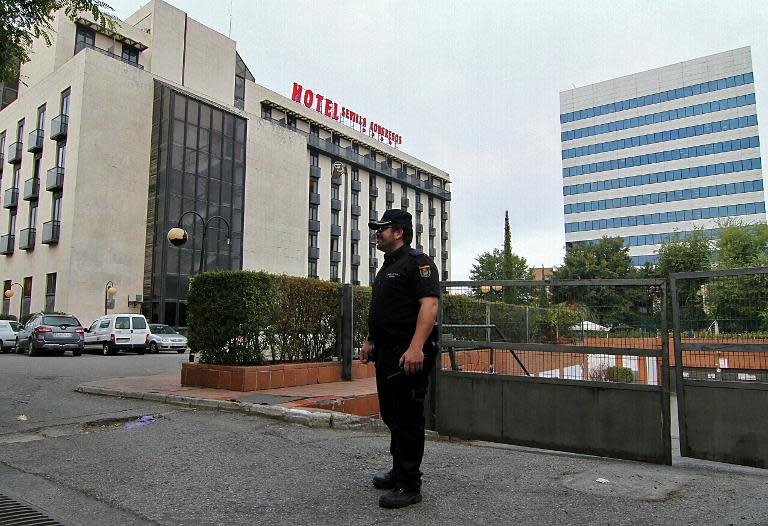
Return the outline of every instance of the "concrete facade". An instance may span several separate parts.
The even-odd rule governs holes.
[[[750,48],[746,47],[562,92],[560,96],[566,245],[593,242],[603,237],[623,237],[635,265],[656,261],[660,244],[676,233],[683,236],[697,227],[704,228],[710,238],[717,238],[717,228],[725,221],[735,220],[745,223],[765,222],[765,208]]]
[[[174,255],[150,243],[151,222],[164,221],[155,232],[175,224],[176,219],[152,209],[158,190],[151,175],[167,156],[153,141],[153,130],[163,129],[156,110],[158,85],[246,125],[243,211],[232,218],[242,222],[242,238],[237,240],[231,267],[368,284],[383,257],[372,252],[366,223],[372,215],[368,200],[373,198],[379,218],[387,207],[406,207],[422,225],[413,240],[434,257],[444,279],[449,278],[449,174],[382,142],[246,79],[243,109],[237,107],[234,99],[237,59],[236,42],[187,17],[186,13],[160,0],[155,0],[109,28],[100,28],[86,15],[74,22],[61,13],[56,14],[54,42],[50,47],[35,41],[31,61],[21,67],[22,82],[18,99],[0,111],[0,145],[2,152],[0,231],[3,243],[0,259],[0,281],[15,294],[3,303],[3,311],[18,315],[23,291],[11,283],[31,283],[31,294],[25,301],[24,312],[36,312],[53,303],[55,310],[74,313],[85,325],[103,313],[105,283],[112,280],[117,288],[114,312],[144,312],[158,321],[184,325],[183,314],[172,320],[151,305],[161,302],[146,272],[148,262]],[[51,138],[52,120],[61,113],[61,96],[69,90],[68,128],[64,137]],[[38,110],[45,103],[42,151],[29,151],[29,132],[37,128]],[[62,166],[64,183],[60,189],[46,190],[47,171]],[[16,141],[17,123],[24,118],[20,161],[10,159],[9,146]],[[43,222],[58,220],[57,240],[42,242]],[[35,196],[24,196],[24,181],[34,180],[37,162],[39,190]],[[332,164],[340,161],[347,170],[346,181],[332,180]],[[46,300],[47,275],[56,273],[56,287]],[[17,203],[7,202],[5,194],[18,188]],[[369,187],[374,176],[379,196],[371,198]],[[339,208],[338,227],[332,225],[333,208]],[[187,283],[192,271],[173,277]],[[392,184],[392,202],[387,201],[387,180]],[[200,261],[199,245],[188,259]],[[66,154],[60,163],[56,156],[63,145]],[[415,211],[418,190],[422,212]],[[190,239],[200,235],[199,230],[190,230]],[[190,207],[181,197],[177,207]],[[24,229],[25,248],[18,243]],[[125,57],[132,54],[139,53],[136,61]],[[430,224],[429,199],[434,210]],[[93,42],[82,35],[91,31]],[[312,228],[319,228],[315,242]],[[20,165],[17,182],[13,175]]]

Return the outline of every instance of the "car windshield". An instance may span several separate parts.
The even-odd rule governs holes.
[[[151,324],[150,329],[153,334],[177,334],[175,330],[169,326],[165,325],[161,325]]]
[[[18,332],[20,327],[20,324],[17,322],[13,321],[9,321],[10,326],[11,328],[14,332]]]
[[[48,326],[60,326],[73,327],[80,326],[80,322],[76,318],[72,316],[44,316],[42,324]]]

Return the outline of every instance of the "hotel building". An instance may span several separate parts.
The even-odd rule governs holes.
[[[603,237],[622,237],[635,265],[658,261],[658,247],[675,235],[684,236],[700,226],[712,240],[718,237],[718,227],[726,220],[737,220],[743,223],[765,222],[765,205],[753,73],[750,48],[746,47],[562,92],[560,98],[563,185],[566,247],[579,243],[592,243]]]
[[[206,269],[249,269],[368,285],[383,261],[366,224],[393,206],[410,211],[414,218],[414,245],[433,257],[443,279],[450,277],[449,174],[401,151],[399,135],[299,83],[285,87],[286,97],[259,85],[237,51],[236,42],[195,21],[169,3],[154,0],[112,27],[101,28],[86,15],[74,21],[58,12],[54,22],[53,45],[35,42],[30,61],[21,67],[21,83],[9,83],[8,98],[0,112],[0,282],[15,295],[3,301],[3,312],[12,314],[54,310],[74,313],[85,324],[104,313],[106,284],[111,281],[117,289],[113,312],[143,312],[151,320],[177,326],[186,324],[185,300],[190,279],[200,266],[204,219],[206,223]],[[165,234],[181,220],[190,240],[180,248],[169,245]]]

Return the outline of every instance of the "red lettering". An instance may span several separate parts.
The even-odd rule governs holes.
[[[314,97],[314,93],[310,90],[308,89],[304,91],[303,102],[305,106],[311,109],[313,104]]]
[[[297,83],[295,82],[294,81],[292,95],[292,99],[293,101],[301,103],[302,99],[301,98],[303,87]]]
[[[317,102],[315,110],[322,113],[322,102],[324,98],[323,96],[318,94],[316,97]]]
[[[338,109],[338,105],[337,103],[333,103],[333,116],[334,120],[339,120]]]
[[[325,98],[324,114],[329,117],[332,117],[333,101],[330,99]]]

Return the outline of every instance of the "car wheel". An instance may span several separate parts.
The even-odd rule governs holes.
[[[109,356],[111,353],[110,348],[108,343],[104,343],[102,346],[102,354],[105,356]]]
[[[83,351],[82,349],[77,349],[72,351],[73,356],[78,357],[82,355]]]
[[[159,353],[159,349],[156,342],[150,342],[150,347],[149,345],[150,353],[154,354],[158,354]]]
[[[28,356],[32,357],[35,356],[39,356],[39,351],[37,350],[32,342],[30,342],[27,351]]]
[[[23,354],[23,350],[19,341],[17,340],[14,350],[16,354]]]

